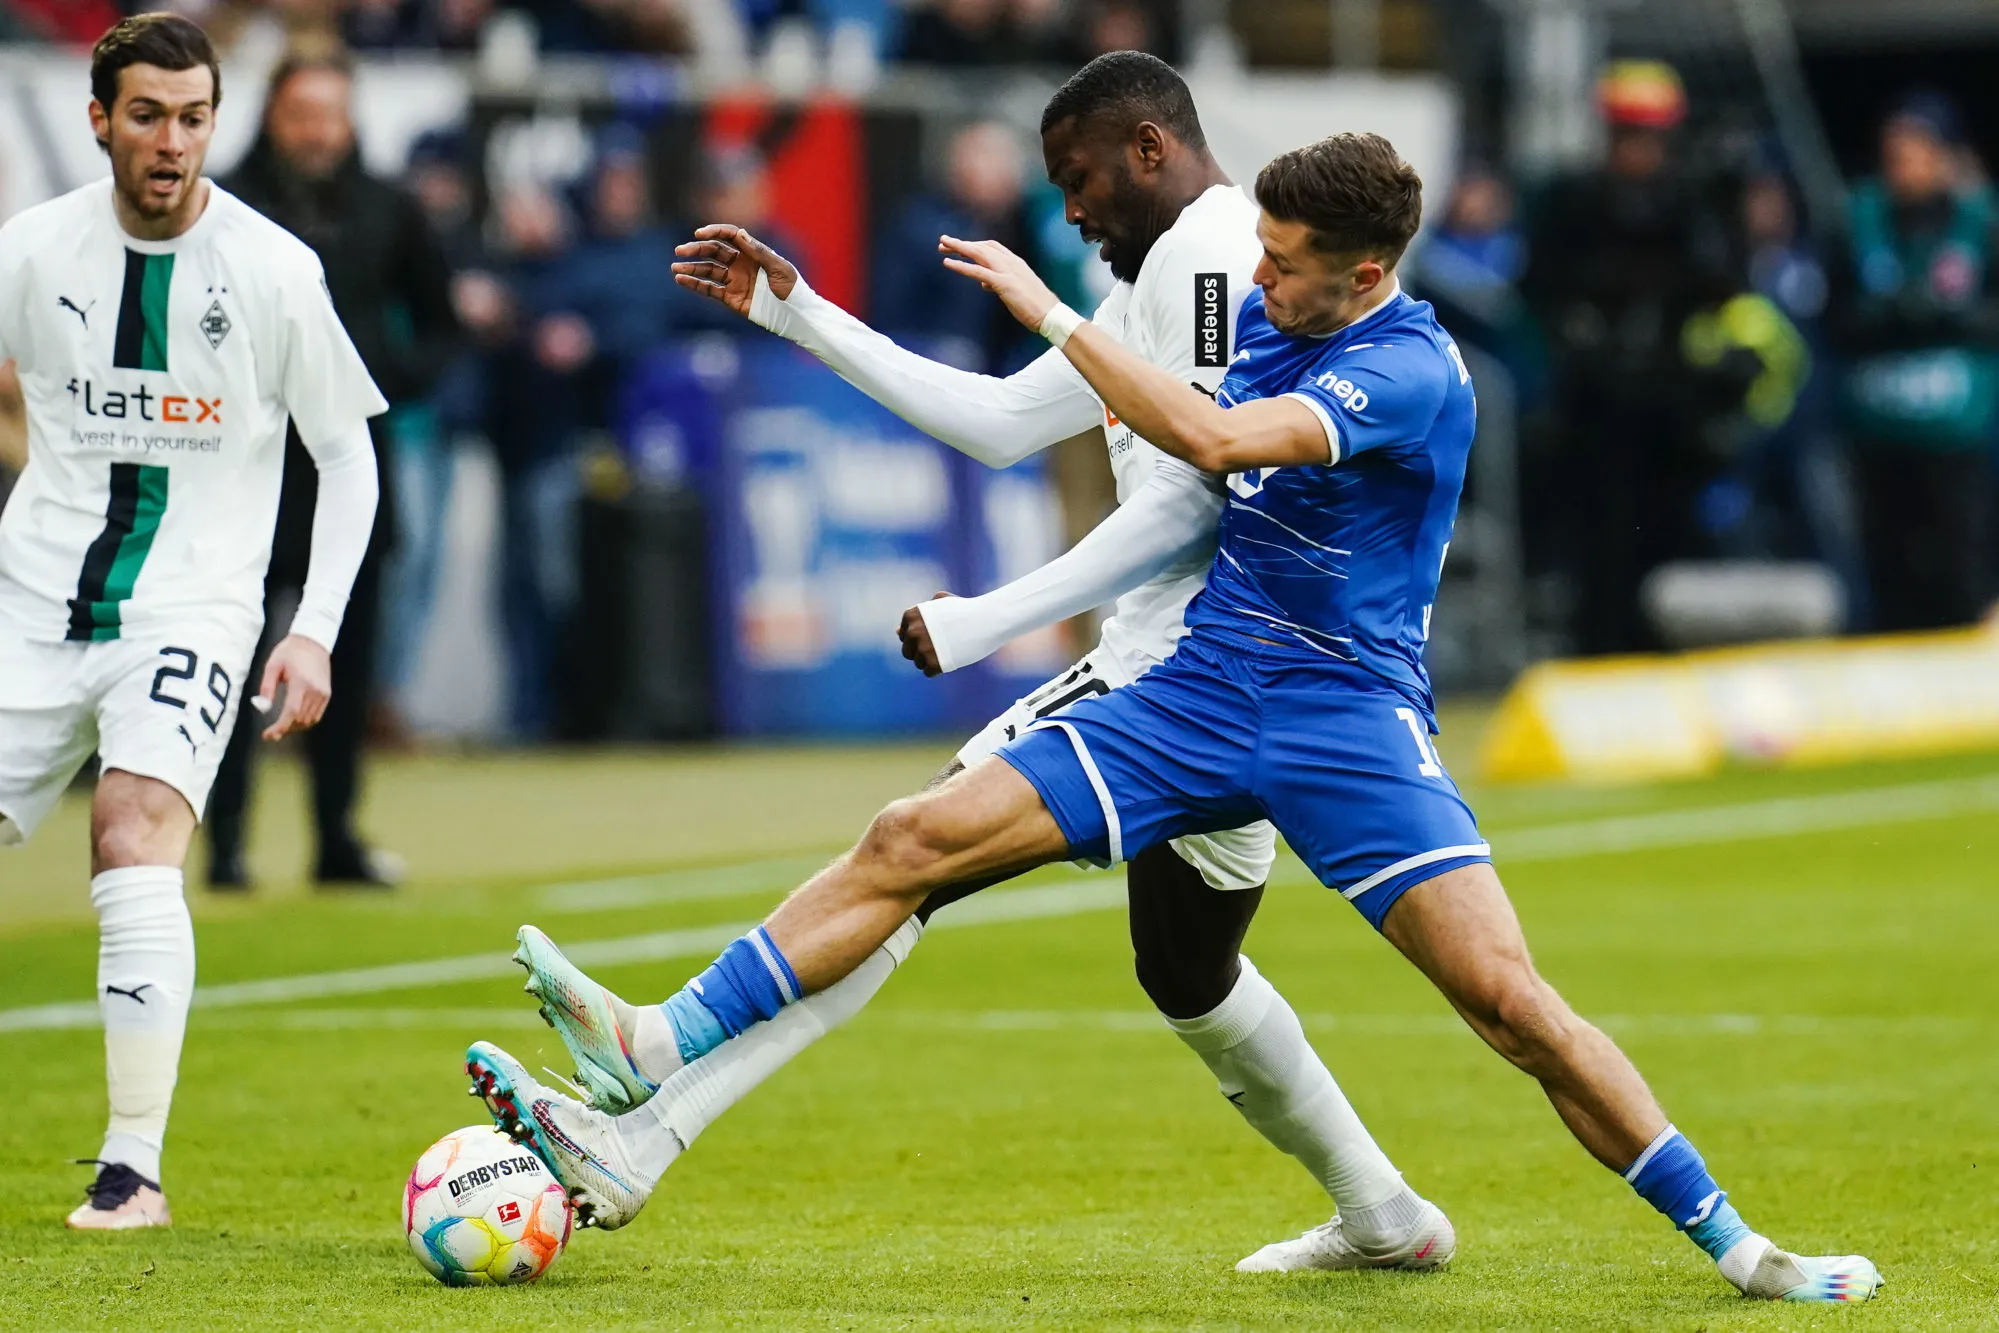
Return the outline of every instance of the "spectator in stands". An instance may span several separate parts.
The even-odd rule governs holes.
[[[1441,319],[1462,343],[1475,346],[1502,363],[1514,378],[1516,396],[1528,398],[1542,374],[1538,337],[1518,286],[1528,263],[1526,241],[1516,222],[1514,196],[1510,185],[1487,165],[1472,161],[1463,167],[1438,225],[1420,240],[1409,265],[1411,287],[1437,307]]]
[[[1882,629],[1914,629],[1970,622],[1983,612],[1990,590],[1986,568],[1994,518],[1990,461],[1999,422],[1999,207],[1991,189],[1961,171],[1962,127],[1955,106],[1939,95],[1919,92],[1904,99],[1882,124],[1879,175],[1855,186],[1849,201],[1849,251],[1837,285],[1833,334],[1848,358],[1842,386],[1843,418],[1856,460],[1875,623]]]
[[[1083,0],[1078,28],[1076,63],[1084,63],[1100,55],[1119,50],[1141,50],[1170,61],[1177,58],[1177,43],[1174,39],[1175,17],[1171,9],[1155,0]]]
[[[495,321],[487,366],[486,432],[500,463],[503,486],[501,617],[508,652],[509,730],[517,740],[546,739],[554,722],[554,679],[559,647],[578,600],[575,517],[579,495],[578,452],[592,417],[589,372],[597,352],[590,324],[578,313],[566,261],[572,244],[573,222],[557,197],[538,183],[516,183],[503,187],[497,200],[499,277],[505,293],[504,315]]]
[[[368,176],[359,163],[351,111],[352,71],[344,53],[331,47],[294,52],[272,74],[261,135],[227,188],[296,235],[319,254],[333,303],[372,376],[391,404],[408,404],[427,396],[460,345],[444,256],[415,203],[397,187]],[[384,492],[370,548],[357,577],[332,661],[333,699],[319,725],[307,733],[318,849],[314,878],[321,883],[387,885],[399,875],[393,861],[365,845],[352,825],[361,749],[373,695],[382,561],[393,543],[396,512],[387,421],[371,421]],[[290,438],[267,588],[267,618],[281,627],[281,613],[304,585],[318,477],[294,431]],[[253,714],[240,720],[221,768],[205,824],[211,844],[210,879],[215,887],[242,888],[248,884],[241,857],[252,745],[258,724]]]
[[[979,121],[959,129],[948,142],[944,191],[915,197],[883,235],[873,263],[872,322],[881,330],[897,339],[935,340],[939,357],[984,372],[1007,373],[1024,359],[1027,344],[1017,323],[976,284],[959,282],[933,258],[940,234],[997,240],[1037,262],[1035,237],[1025,218],[1025,164],[1019,140],[1011,128],[996,121]]]
[[[951,66],[991,65],[1008,61],[1012,55],[1012,37],[1004,0],[938,0],[909,14],[905,19],[901,57],[911,63]]]
[[[483,360],[473,347],[465,346],[443,370],[430,396],[394,407],[391,418],[399,540],[385,570],[379,697],[371,724],[371,737],[377,744],[406,745],[411,737],[400,704],[410,686],[430,621],[459,439],[483,427]],[[485,251],[472,220],[472,187],[466,162],[464,135],[453,130],[420,135],[411,148],[404,182],[439,242],[452,275],[452,305],[462,327],[475,333],[481,320],[490,322],[493,302],[480,303],[480,286],[493,284]]]
[[[1865,582],[1851,483],[1832,434],[1832,373],[1825,324],[1830,285],[1822,250],[1801,224],[1795,185],[1776,162],[1758,161],[1741,188],[1741,223],[1749,289],[1770,302],[1798,330],[1811,364],[1789,417],[1770,432],[1760,449],[1752,482],[1759,512],[1759,538],[1768,554],[1816,559],[1833,567],[1847,589],[1848,623],[1863,622]]]
[[[1525,291],[1549,338],[1560,435],[1544,477],[1529,473],[1523,499],[1549,505],[1528,515],[1527,530],[1554,538],[1553,560],[1567,569],[1579,596],[1573,636],[1584,653],[1631,651],[1654,642],[1638,607],[1638,587],[1647,572],[1693,545],[1694,504],[1715,467],[1701,440],[1700,385],[1681,354],[1681,333],[1690,315],[1734,292],[1727,231],[1673,160],[1671,134],[1686,116],[1686,99],[1676,72],[1662,63],[1630,61],[1613,64],[1600,84],[1600,101],[1611,132],[1605,165],[1557,182],[1544,200],[1530,243]]]

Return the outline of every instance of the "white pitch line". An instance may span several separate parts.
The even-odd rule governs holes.
[[[1936,819],[1999,808],[1999,776],[1981,779],[1941,781],[1594,819],[1497,832],[1491,837],[1499,863],[1557,860],[1636,850],[1740,841]]]
[[[1994,1020],[1958,1015],[1843,1016],[1720,1013],[1716,1014],[1623,1014],[1594,1016],[1592,1022],[1625,1038],[1746,1037],[1851,1039],[1878,1038],[1959,1040],[1990,1033]],[[539,1031],[543,1025],[532,1008],[520,1007],[466,1007],[260,1008],[204,1012],[195,1022],[202,1028],[262,1031],[368,1031],[458,1029]],[[1159,1014],[1150,1010],[892,1010],[871,1012],[868,1022],[898,1031],[1011,1033],[1092,1032],[1155,1034],[1167,1031]],[[1450,1014],[1355,1014],[1303,1013],[1300,1021],[1309,1032],[1361,1037],[1474,1039],[1469,1027]]]
[[[198,987],[192,1003],[196,1009],[233,1008],[397,991],[516,975],[511,954],[496,952]],[[1124,906],[1125,890],[1121,878],[1078,876],[1052,883],[983,894],[938,916],[930,928],[937,929],[1064,916]],[[581,967],[604,967],[715,953],[759,924],[753,920],[565,945],[564,953]],[[100,1021],[95,1000],[0,1010],[0,1032],[93,1027]]]
[[[1500,864],[1562,860],[1638,850],[1732,842],[1936,819],[1999,808],[1999,776],[1912,784],[1532,826],[1492,835]],[[510,954],[490,953],[199,987],[193,1003],[200,1008],[229,1008],[455,984],[511,974]],[[1083,875],[1034,887],[986,892],[937,916],[931,929],[1057,917],[1124,906],[1125,892],[1121,879]],[[675,897],[672,881],[684,873],[689,900],[755,892],[773,874],[815,859],[801,856],[598,882],[606,906],[636,905],[663,891]],[[740,922],[580,943],[564,949],[581,966],[608,966],[717,952],[757,923]],[[0,1010],[0,1032],[89,1027],[99,1022],[95,1000]],[[565,892],[593,889],[589,884],[553,886]]]

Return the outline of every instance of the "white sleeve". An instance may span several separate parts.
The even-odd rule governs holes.
[[[280,293],[284,324],[280,396],[302,440],[309,448],[344,436],[389,408],[336,314],[318,261],[308,253],[292,269]]]
[[[857,388],[919,429],[988,466],[1005,467],[1102,422],[1102,410],[1083,378],[1060,352],[1052,349],[1017,373],[1004,379],[961,370],[928,359],[901,347],[811,289],[801,277],[789,297],[779,300],[760,271],[750,313],[753,322],[807,349]]]
[[[349,595],[372,536],[379,491],[375,451],[365,419],[350,427],[345,434],[315,442],[302,435],[316,466],[318,483],[306,583],[289,631],[316,641],[330,652],[334,648]]]
[[[1180,461],[1163,457],[1145,485],[1064,555],[1008,584],[978,597],[938,599],[919,606],[942,670],[948,672],[978,662],[1015,637],[1106,603],[1186,558],[1213,552],[1224,498],[1216,482]]]
[[[1133,320],[1150,341],[1146,358],[1170,373],[1181,383],[1194,384],[1212,395],[1227,372],[1232,350],[1236,320],[1247,286],[1228,272],[1228,253],[1219,247],[1199,245],[1175,238],[1175,242],[1158,254],[1133,293]]]

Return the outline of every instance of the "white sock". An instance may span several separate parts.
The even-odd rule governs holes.
[[[110,1118],[100,1157],[105,1162],[126,1164],[150,1181],[160,1181],[161,1153],[195,977],[194,942],[180,868],[141,866],[108,870],[91,880],[91,899],[99,917],[100,941],[97,987],[104,1030]]]
[[[633,1062],[644,1077],[656,1083],[662,1083],[683,1066],[679,1044],[671,1024],[660,1006],[653,1004],[634,1006],[607,994],[620,1027],[629,1036]]]
[[[696,1137],[742,1097],[828,1032],[851,1018],[875,995],[920,938],[922,926],[913,916],[853,971],[836,983],[783,1008],[774,1018],[758,1024],[668,1077],[647,1104],[619,1118],[619,1132],[633,1167],[655,1181]]]
[[[1379,1214],[1383,1223],[1401,1215],[1399,1209],[1382,1207],[1408,1191],[1399,1173],[1372,1139],[1324,1063],[1307,1040],[1294,1010],[1244,956],[1240,978],[1225,1000],[1212,1012],[1190,1020],[1165,1019],[1170,1027],[1201,1057],[1218,1079],[1222,1093],[1271,1144],[1299,1160],[1331,1196],[1344,1221],[1353,1216],[1364,1226]]]
[[[1765,1255],[1775,1247],[1769,1239],[1757,1233],[1751,1233],[1734,1244],[1716,1261],[1720,1272],[1738,1291],[1747,1292],[1753,1274]]]

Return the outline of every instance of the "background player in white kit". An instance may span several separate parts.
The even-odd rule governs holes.
[[[1087,697],[1126,685],[1171,654],[1213,555],[1221,492],[1204,475],[1163,455],[1112,416],[1065,358],[1052,352],[1005,380],[952,369],[901,348],[812,291],[792,265],[739,228],[718,224],[680,248],[682,282],[812,351],[846,379],[920,428],[990,466],[1005,466],[1097,426],[1103,428],[1121,507],[1072,551],[1040,570],[982,597],[933,601],[904,617],[905,652],[931,675],[973,663],[1016,636],[1118,598],[1098,648],[969,740],[942,778],[985,757],[1033,723]],[[1311,1047],[1293,1010],[1237,951],[1275,858],[1275,834],[1266,822],[1233,831],[1179,839],[1134,858],[1129,871],[1132,930],[1140,980],[1173,1029],[1207,1062],[1232,1104],[1276,1146],[1298,1158],[1336,1201],[1340,1219],[1245,1259],[1246,1270],[1380,1266],[1433,1267],[1450,1259],[1455,1244],[1447,1218],[1403,1184]],[[1212,391],[1226,373],[1237,311],[1260,256],[1256,208],[1209,154],[1188,87],[1167,64],[1138,52],[1120,52],[1091,61],[1051,99],[1041,121],[1049,178],[1064,190],[1069,220],[1101,245],[1117,283],[1092,322],[1181,380]],[[711,1028],[715,1049],[687,1030],[709,1020],[668,1006],[628,1006],[581,975],[537,929],[523,927],[521,959],[598,1106],[621,1111],[659,1094],[681,1147],[752,1086],[867,1002],[914,943],[928,912],[997,881],[990,879],[937,892],[914,921],[856,972],[732,1042]]]
[[[72,1228],[112,1230],[170,1224],[159,1162],[194,978],[194,947],[180,869],[239,706],[257,638],[289,415],[321,473],[309,581],[288,635],[273,651],[258,690],[272,740],[317,721],[329,698],[329,656],[371,527],[378,487],[366,420],[387,408],[335,316],[317,259],[304,244],[201,177],[222,88],[214,55],[202,30],[178,16],[151,13],[117,24],[93,51],[91,121],[113,175],[17,216],[0,229],[0,362],[16,362],[29,426],[29,461],[0,521],[0,843],[25,840],[94,750],[103,762],[92,810],[92,901],[101,923],[97,990],[104,1025],[110,1117],[89,1199],[67,1219]]]

